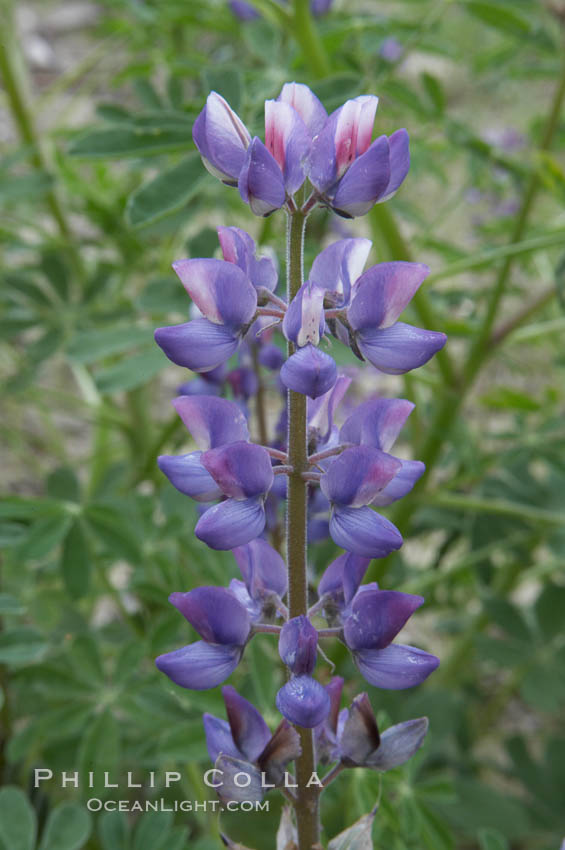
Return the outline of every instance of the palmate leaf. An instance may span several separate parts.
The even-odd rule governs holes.
[[[189,200],[196,195],[208,174],[202,164],[199,154],[193,152],[171,169],[161,172],[157,177],[134,192],[129,198],[126,210],[126,214],[129,224],[135,228],[143,227],[179,210],[187,204]]]
[[[59,806],[52,812],[48,819],[39,850],[78,850],[83,847],[90,835],[91,829],[91,817],[85,808],[71,803],[67,803]]]
[[[35,846],[36,828],[36,820],[34,811],[23,791],[18,788],[9,786],[0,791],[0,847],[10,850],[32,850]]]
[[[134,127],[124,126],[93,130],[81,136],[72,143],[69,148],[69,154],[74,157],[86,159],[113,158],[124,158],[155,155],[171,152],[186,150],[191,144],[190,126],[180,124],[175,126]]]

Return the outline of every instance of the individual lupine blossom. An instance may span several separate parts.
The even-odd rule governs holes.
[[[287,720],[283,719],[273,734],[257,709],[231,686],[224,686],[222,690],[228,721],[205,712],[203,718],[208,753],[216,769],[213,780],[218,795],[223,802],[234,801],[260,801],[269,788],[280,786],[283,782],[285,769],[289,762],[298,757],[301,751],[299,735]],[[244,773],[249,782],[244,788],[233,779],[237,773]]]
[[[258,19],[262,17],[252,3],[249,3],[244,0],[229,0],[230,9],[237,18],[245,22]],[[333,0],[310,0],[310,10],[315,17],[319,17],[325,14],[330,10]]]
[[[255,243],[246,232],[234,227],[220,227],[218,232],[224,259],[184,259],[173,263],[173,268],[201,314],[198,318],[183,324],[156,329],[155,340],[172,362],[198,372],[206,373],[221,366],[235,353],[257,316],[258,305],[268,302],[270,293],[276,288],[278,277],[275,264],[270,257],[255,257]]]
[[[317,631],[305,615],[293,618],[283,625],[279,638],[279,655],[292,674],[289,680],[279,691],[276,698],[277,709],[291,722],[306,728],[313,728],[324,721],[330,711],[330,698],[326,689],[312,676],[316,663],[318,636]]]
[[[286,83],[276,100],[265,101],[265,143],[251,135],[239,117],[219,94],[212,92],[193,126],[193,138],[207,169],[229,186],[238,186],[242,198],[256,215],[265,216],[287,204],[292,209],[292,197],[308,178],[314,189],[313,202],[331,207],[340,215],[350,218],[366,214],[375,203],[387,200],[395,194],[409,170],[409,142],[406,130],[398,130],[389,137],[382,135],[372,142],[373,127],[378,103],[378,97],[366,95],[349,100],[329,115],[314,93],[304,84]]]
[[[287,591],[287,578],[284,563],[281,557],[265,540],[255,540],[252,544],[234,549],[234,555],[241,571],[244,581],[232,580],[229,588],[204,586],[185,593],[180,592],[172,593],[169,599],[203,639],[177,650],[159,656],[156,660],[157,667],[179,686],[196,690],[213,688],[225,680],[239,664],[245,647],[253,632],[253,624],[278,617],[282,605],[281,598]]]
[[[341,628],[340,636],[351,651],[353,659],[365,679],[376,687],[397,690],[415,686],[424,681],[439,665],[437,657],[411,646],[391,643],[411,616],[424,602],[423,597],[395,591],[380,590],[376,583],[360,585],[371,560],[352,554],[340,555],[329,565],[320,580],[318,587],[319,600],[314,609],[322,611],[330,626]]]
[[[362,273],[372,243],[367,239],[344,239],[332,244],[318,255],[314,262],[308,279],[289,305],[282,324],[285,335],[298,349],[286,362],[281,371],[281,380],[286,387],[316,399],[334,386],[337,376],[337,367],[331,356],[317,348],[326,330],[351,348],[359,359],[369,361],[380,371],[391,374],[402,374],[423,365],[445,344],[446,338],[444,334],[412,326],[398,321],[399,316],[406,307],[429,272],[428,266],[416,263],[396,262],[379,264]]]

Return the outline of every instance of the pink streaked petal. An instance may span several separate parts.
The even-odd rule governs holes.
[[[311,145],[311,139],[307,128],[297,111],[287,103],[282,101],[266,100],[265,105],[265,138],[266,146],[278,164],[283,174],[287,192],[292,195],[304,183],[305,173],[305,164],[309,156]]]
[[[295,109],[302,119],[309,131],[312,138],[320,132],[327,119],[327,112],[319,100],[306,85],[293,82],[284,85],[277,100],[287,103]]]
[[[274,478],[270,456],[265,448],[245,441],[240,441],[205,451],[201,457],[201,463],[213,478],[226,496],[233,499],[249,499],[266,493],[272,485]]]
[[[378,103],[378,98],[373,96],[361,96],[352,100],[347,101],[341,108],[338,114],[334,134],[334,139],[336,155],[337,177],[341,177],[356,158],[364,153],[370,145],[374,120]]]

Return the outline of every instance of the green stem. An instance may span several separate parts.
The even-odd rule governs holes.
[[[30,148],[32,165],[47,174],[51,174],[50,162],[43,141],[35,126],[34,113],[30,102],[29,89],[25,64],[20,51],[20,40],[15,24],[11,0],[0,0],[0,21],[3,37],[0,47],[0,72],[4,82],[4,86],[11,113],[22,142]],[[49,190],[46,196],[47,205],[56,223],[62,238],[67,247],[73,267],[81,279],[85,276],[81,257],[72,240],[72,232],[55,187]]]
[[[308,605],[307,564],[307,484],[302,477],[302,472],[307,469],[307,396],[289,390],[287,394],[288,414],[288,428],[287,439],[289,463],[293,470],[288,477],[287,519],[286,528],[287,559],[289,583],[288,602],[290,619],[307,613]],[[302,754],[296,761],[297,798],[295,805],[298,833],[298,850],[308,850],[319,841],[319,789],[315,786],[307,787],[308,781],[315,769],[313,730],[300,727],[296,727],[301,739]],[[303,280],[303,243],[306,218],[301,212],[289,216],[287,238],[287,293],[289,303],[299,290]],[[288,357],[294,352],[294,345],[288,342]]]
[[[318,32],[311,13],[309,0],[293,0],[293,16],[294,20],[293,35],[300,46],[305,60],[314,75],[319,78],[327,76],[331,72],[330,62]]]
[[[497,278],[489,299],[483,324],[471,348],[459,383],[454,385],[447,382],[445,391],[436,408],[420,457],[426,466],[426,474],[422,480],[424,486],[440,456],[444,443],[449,435],[464,400],[493,349],[489,344],[498,308],[507,286],[515,255],[508,254]],[[565,57],[561,73],[552,101],[548,117],[539,150],[547,150],[551,145],[558,126],[559,117],[565,95]],[[535,170],[528,181],[510,244],[519,243],[522,239],[534,201],[541,184],[541,178]],[[416,500],[412,499],[401,503],[394,515],[394,522],[404,528],[408,523],[417,505]],[[382,564],[381,571],[386,570],[386,565]]]

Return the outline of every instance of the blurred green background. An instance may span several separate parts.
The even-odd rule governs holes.
[[[238,573],[230,553],[213,553],[193,538],[195,508],[159,475],[155,457],[190,445],[168,401],[189,374],[171,365],[152,341],[154,326],[184,321],[189,303],[169,264],[182,256],[209,256],[217,250],[216,225],[239,225],[276,250],[284,273],[284,218],[255,219],[237,195],[207,175],[191,141],[191,125],[211,88],[223,94],[251,129],[262,135],[262,103],[290,79],[309,84],[330,110],[359,93],[378,93],[377,133],[409,129],[413,167],[397,198],[351,223],[317,211],[307,227],[307,264],[322,245],[343,235],[367,235],[375,242],[369,262],[414,258],[433,269],[407,320],[449,333],[449,347],[429,366],[403,379],[362,374],[362,389],[416,400],[402,449],[429,465],[425,482],[389,513],[407,541],[400,554],[372,565],[370,575],[385,587],[423,593],[427,603],[406,631],[408,641],[441,655],[441,669],[415,692],[368,691],[383,726],[425,713],[432,723],[426,746],[413,762],[383,778],[362,770],[342,774],[324,798],[325,837],[334,835],[381,800],[374,827],[375,847],[390,850],[556,850],[565,835],[565,581],[565,387],[565,239],[564,2],[527,0],[336,0],[327,14],[314,20],[302,0],[291,6],[256,0],[261,18],[241,22],[222,0],[120,0],[1,3],[2,17],[0,163],[2,465],[0,611],[0,782],[0,847],[4,850],[174,850],[219,847],[217,816],[202,814],[86,815],[88,797],[117,796],[110,789],[32,788],[33,769],[129,772],[146,783],[148,771],[181,770],[180,788],[121,791],[119,797],[206,799],[201,773],[208,765],[200,716],[204,709],[224,717],[220,692],[182,692],[154,669],[153,657],[192,640],[191,629],[167,602],[168,593],[207,583],[222,584]],[[251,644],[231,681],[275,723],[274,695],[281,683],[275,641],[264,635]],[[273,797],[271,814],[224,816],[221,827],[256,850],[273,847],[280,806]],[[330,652],[350,697],[367,686],[337,645]],[[333,558],[331,545],[312,546],[312,577]],[[268,397],[275,417],[279,399],[273,386]]]

